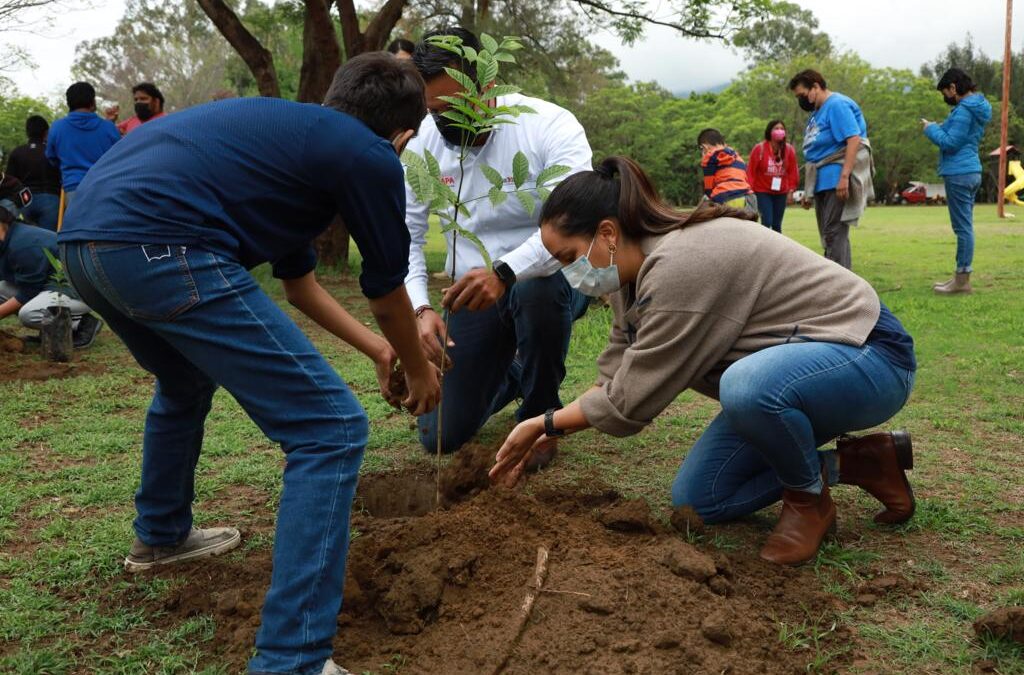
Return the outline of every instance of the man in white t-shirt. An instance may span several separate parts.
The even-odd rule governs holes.
[[[462,238],[455,243],[455,281],[441,302],[451,313],[448,353],[454,365],[444,379],[442,451],[454,452],[477,433],[490,417],[515,399],[523,400],[516,415],[519,421],[561,406],[558,390],[565,375],[565,363],[573,321],[586,312],[587,298],[568,285],[555,261],[541,243],[536,210],[531,216],[517,198],[511,197],[495,208],[487,198],[469,204],[470,217],[460,217],[459,224],[479,237],[494,262],[489,270],[475,245]],[[521,150],[529,160],[531,186],[541,169],[561,164],[571,168],[569,174],[592,169],[592,153],[583,128],[569,111],[543,100],[517,95],[499,97],[499,105],[526,105],[534,111],[477,138],[465,161],[461,190],[463,199],[486,195],[492,186],[479,167],[488,164],[513,184],[513,156]],[[448,126],[441,114],[449,105],[438,98],[462,92],[461,86],[443,70],[447,67],[471,70],[454,54],[425,42],[434,35],[458,35],[466,45],[481,49],[477,36],[462,28],[448,28],[428,33],[414,51],[413,62],[425,79],[428,112],[407,149],[419,154],[428,149],[439,161],[443,179],[458,192],[460,179],[459,160],[462,131]],[[439,359],[444,325],[443,317],[429,302],[424,246],[428,224],[428,205],[419,202],[407,186],[407,221],[412,241],[406,286],[416,314],[427,354]],[[428,451],[436,449],[437,412],[419,418],[420,440]],[[448,253],[445,270],[453,270],[453,238],[446,234]],[[540,206],[536,189],[529,192]]]

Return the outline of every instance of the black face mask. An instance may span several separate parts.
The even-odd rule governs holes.
[[[948,96],[944,96],[943,98],[945,103],[949,106],[954,106],[958,103],[955,97]]]
[[[800,108],[805,111],[810,112],[814,110],[815,108],[814,104],[810,102],[808,97],[805,95],[797,96],[798,103]]]
[[[135,103],[134,110],[137,117],[143,122],[153,117],[153,113],[148,103]]]
[[[456,122],[435,112],[430,113],[441,136],[449,143],[453,145],[459,146],[463,145],[463,140],[470,135],[468,131],[454,126]]]

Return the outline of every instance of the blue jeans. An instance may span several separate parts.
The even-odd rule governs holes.
[[[785,213],[788,194],[755,193],[757,201],[758,210],[761,217],[761,223],[765,226],[777,232],[781,233],[782,229],[782,223]]]
[[[341,600],[349,535],[349,516],[359,468],[368,436],[368,420],[357,399],[303,333],[264,292],[248,272],[235,261],[199,248],[98,242],[65,244],[61,250],[69,277],[78,292],[124,342],[140,365],[156,377],[155,393],[145,423],[141,484],[136,495],[135,531],[144,544],[172,545],[187,535],[191,527],[195,469],[202,445],[204,424],[217,385],[224,387],[268,437],[281,445],[286,458],[275,540],[271,585],[264,602],[251,671],[296,674],[318,673],[331,654]]]
[[[733,363],[724,373],[719,387],[722,409],[687,455],[671,488],[674,506],[690,505],[708,523],[722,522],[749,514],[780,500],[783,488],[819,493],[822,489],[821,468],[826,463],[830,484],[838,481],[838,459],[833,451],[819,452],[817,448],[842,433],[873,427],[887,421],[905,405],[913,386],[914,372],[896,367],[870,345],[856,347],[825,342],[789,343],[762,350]]]
[[[976,195],[980,187],[982,178],[981,173],[966,174],[944,177],[947,202],[953,230],[957,238],[956,261],[956,272],[971,272],[974,252],[973,209]]]
[[[443,421],[442,452],[454,452],[473,437],[490,417],[518,397],[523,397],[515,418],[521,420],[541,414],[548,409],[560,407],[559,388],[566,372],[565,364],[573,322],[586,312],[590,298],[571,288],[560,271],[550,276],[518,282],[489,309],[481,311],[462,310],[450,316],[449,333],[456,346],[448,349],[454,366],[445,376],[442,406]],[[437,410],[418,418],[420,440],[426,450],[433,452],[437,444]]]
[[[33,193],[32,202],[22,210],[22,216],[25,220],[38,226],[52,231],[56,231],[58,219],[60,199],[59,195],[47,193]]]

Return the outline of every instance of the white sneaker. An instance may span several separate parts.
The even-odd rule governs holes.
[[[353,675],[349,671],[334,663],[332,659],[328,659],[325,663],[321,672],[321,675]]]

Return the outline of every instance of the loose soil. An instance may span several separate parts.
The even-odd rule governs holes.
[[[42,359],[38,352],[38,346],[27,342],[19,337],[0,330],[0,382],[27,381],[42,381],[52,379],[59,379],[103,372],[107,369],[104,364],[80,362],[62,363],[49,362]]]
[[[484,489],[494,450],[475,446],[461,450],[442,474],[442,509],[434,507],[436,484],[431,476],[409,471],[363,476],[358,490],[343,607],[334,646],[336,660],[352,671],[465,674],[493,673],[512,644],[540,545],[549,549],[548,574],[522,638],[513,651],[506,673],[803,673],[812,655],[788,650],[778,639],[780,621],[796,626],[818,616],[827,629],[835,614],[834,600],[815,590],[812,571],[778,568],[746,556],[731,559],[721,553],[702,551],[653,518],[646,503],[622,499],[611,489],[535,492]],[[156,603],[170,624],[201,613],[214,616],[217,636],[204,646],[212,659],[240,672],[251,652],[262,599],[270,579],[270,551],[261,549],[242,559],[219,558],[157,573],[182,582],[176,592]],[[841,630],[828,634],[823,640],[848,640]]]

